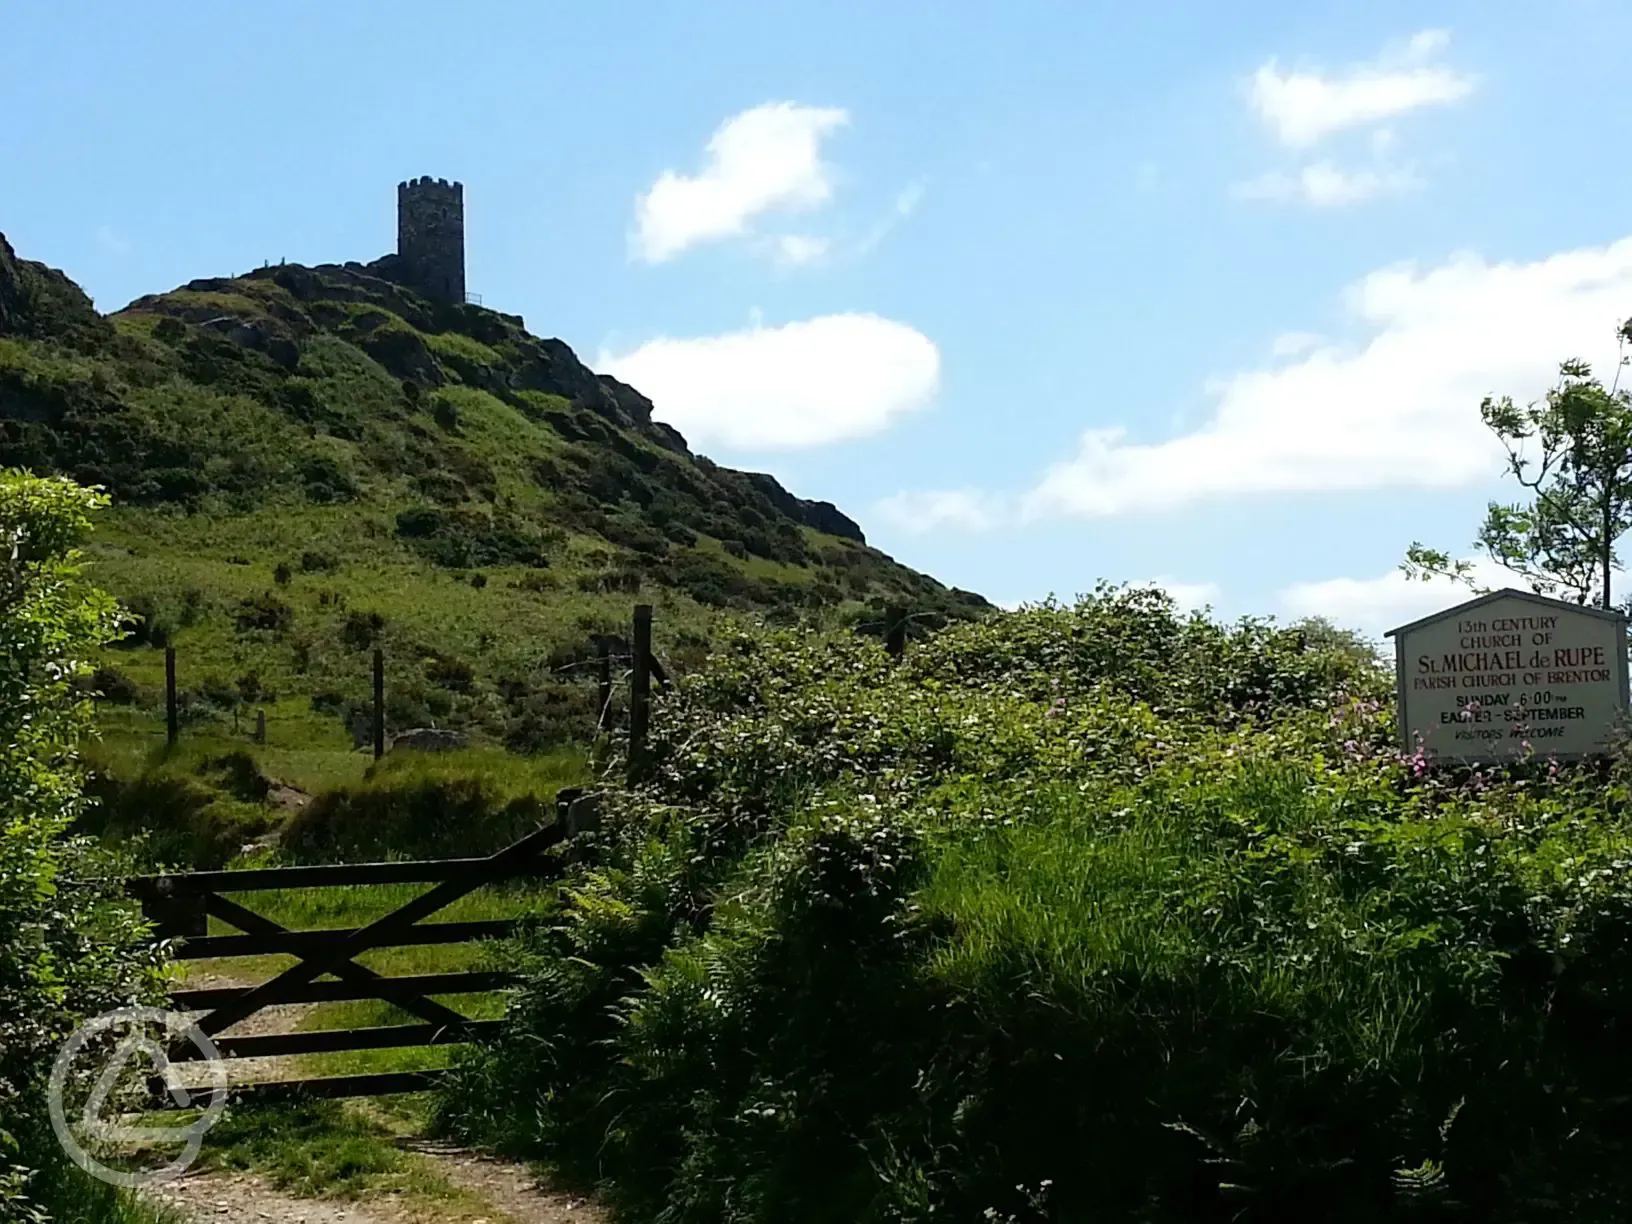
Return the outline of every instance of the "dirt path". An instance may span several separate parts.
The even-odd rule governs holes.
[[[588,1200],[555,1192],[544,1186],[523,1166],[428,1139],[405,1139],[398,1142],[456,1191],[447,1201],[412,1201],[397,1193],[373,1193],[360,1203],[291,1197],[253,1174],[197,1171],[142,1193],[180,1213],[191,1224],[439,1224],[606,1224],[605,1212]],[[295,1031],[310,1004],[268,1008],[226,1031],[233,1035],[261,1035]],[[228,1060],[232,1082],[285,1077],[298,1071],[295,1058]],[[189,988],[241,986],[243,982],[206,971],[189,974]],[[183,1078],[202,1085],[209,1078],[196,1072]]]
[[[454,1185],[497,1208],[517,1224],[606,1224],[605,1212],[589,1200],[556,1192],[540,1184],[523,1166],[432,1141],[419,1141],[408,1145],[425,1158]]]
[[[276,1191],[253,1176],[206,1173],[188,1175],[142,1193],[153,1201],[174,1209],[190,1222],[221,1224],[397,1224],[404,1216],[364,1213],[357,1206],[291,1198]],[[389,1211],[390,1204],[378,1204]]]
[[[153,1200],[175,1209],[191,1224],[439,1224],[456,1221],[462,1224],[605,1224],[606,1216],[590,1202],[541,1188],[523,1167],[451,1148],[426,1145],[419,1153],[463,1194],[445,1203],[413,1203],[394,1193],[372,1195],[362,1204],[295,1198],[275,1190],[259,1177],[245,1174],[197,1173],[144,1192]]]

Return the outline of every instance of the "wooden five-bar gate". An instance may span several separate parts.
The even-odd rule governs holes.
[[[459,943],[511,935],[518,920],[423,922],[427,918],[482,886],[520,878],[548,878],[559,874],[567,859],[550,851],[597,822],[596,796],[574,789],[560,792],[555,821],[490,856],[478,858],[282,867],[138,877],[128,881],[128,893],[139,899],[157,938],[179,940],[173,953],[183,961],[289,953],[299,963],[256,985],[173,991],[170,1002],[176,1011],[204,1014],[195,1021],[226,1060],[466,1043],[494,1036],[501,1021],[474,1021],[434,1000],[434,996],[487,992],[513,985],[516,976],[506,971],[468,971],[388,977],[357,963],[356,957],[373,948]],[[395,884],[430,883],[432,888],[388,914],[359,928],[293,931],[227,896],[277,889]],[[365,999],[388,1001],[419,1018],[416,1024],[239,1036],[217,1036],[264,1009],[277,1005]],[[232,1095],[272,1096],[293,1093],[334,1098],[421,1091],[433,1086],[446,1072],[426,1070],[265,1081],[231,1085]],[[206,1055],[184,1039],[171,1052],[172,1061],[197,1061]],[[239,934],[208,934],[211,916],[235,927]]]

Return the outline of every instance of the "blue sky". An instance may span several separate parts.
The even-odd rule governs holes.
[[[1503,482],[1476,412],[1483,394],[1540,395],[1566,356],[1613,364],[1615,327],[1632,313],[1632,114],[1623,80],[1632,6],[1600,0],[1205,4],[819,2],[574,5],[521,2],[23,4],[0,0],[0,227],[22,254],[65,269],[107,310],[197,277],[232,275],[268,261],[369,260],[394,246],[395,183],[424,173],[465,183],[469,289],[645,391],[700,452],[729,465],[773,472],[797,494],[834,501],[862,523],[871,542],[907,563],[1006,603],[1090,590],[1096,579],[1155,581],[1224,615],[1318,613],[1376,632],[1458,597],[1405,585],[1393,571],[1411,540],[1461,550]]]

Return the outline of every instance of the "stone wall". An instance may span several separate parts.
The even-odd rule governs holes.
[[[462,183],[424,177],[398,184],[398,251],[408,282],[434,300],[458,303],[465,302],[464,229]]]

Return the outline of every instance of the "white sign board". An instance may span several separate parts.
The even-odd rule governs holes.
[[[1626,621],[1622,615],[1506,589],[1459,605],[1395,630],[1399,718],[1402,746],[1409,753],[1420,745],[1432,759],[1495,760],[1526,756],[1575,758],[1603,751],[1628,707]]]

